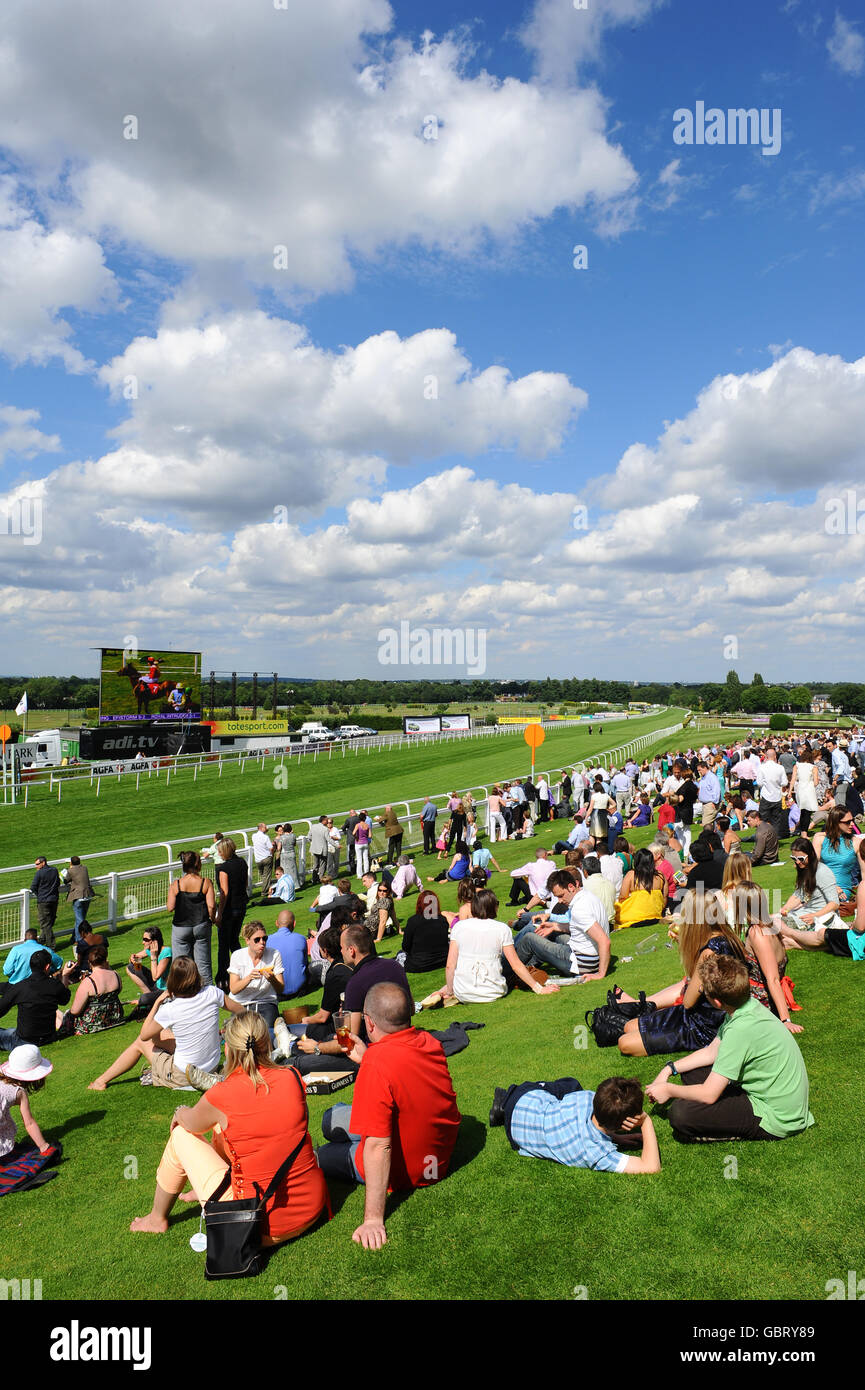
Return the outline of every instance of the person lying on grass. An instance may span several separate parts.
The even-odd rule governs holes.
[[[491,1128],[503,1124],[510,1144],[521,1155],[550,1159],[563,1165],[628,1174],[659,1173],[662,1164],[652,1119],[643,1112],[643,1085],[635,1078],[612,1077],[602,1081],[595,1092],[584,1090],[575,1078],[497,1088],[489,1118]],[[643,1148],[639,1157],[620,1152],[621,1147]]]
[[[130,1070],[143,1058],[151,1064],[153,1084],[170,1088],[187,1087],[189,1083],[186,1073],[187,1065],[213,1072],[218,1065],[220,1051],[219,1024],[220,1006],[239,1015],[245,1008],[216,986],[203,986],[197,967],[191,957],[180,957],[172,962],[165,993],[157,999],[142,1027],[138,1037],[105,1072],[90,1083],[88,1090],[104,1091],[109,1083]]]
[[[713,957],[699,963],[704,994],[711,1005],[723,1010],[726,1016],[714,1041],[676,1063],[668,1063],[646,1090],[647,1096],[660,1105],[672,1100],[669,1116],[674,1137],[682,1142],[782,1139],[800,1133],[815,1122],[809,1110],[809,1081],[800,1049],[787,1027],[772,1013],[751,996],[747,965],[731,956]],[[672,1084],[672,1077],[681,1075],[683,1088]]]
[[[243,1010],[226,1025],[224,1077],[192,1107],[178,1107],[171,1122],[169,1139],[158,1166],[153,1204],[148,1214],[132,1221],[129,1231],[161,1234],[168,1230],[168,1217],[188,1179],[192,1189],[180,1199],[192,1202],[243,1200],[265,1191],[287,1156],[300,1144],[300,1151],[289,1172],[265,1208],[262,1244],[268,1247],[302,1234],[330,1208],[325,1178],[318,1167],[308,1131],[308,1117],[304,1085],[294,1068],[278,1068],[271,1063],[269,1032],[262,1016]],[[203,1137],[213,1130],[213,1142]]]

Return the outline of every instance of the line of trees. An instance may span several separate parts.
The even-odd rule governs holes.
[[[621,681],[580,678],[507,681],[481,680],[331,680],[279,679],[276,698],[279,706],[332,706],[335,712],[352,712],[367,704],[412,705],[429,710],[456,703],[467,705],[493,701],[497,695],[513,695],[549,705],[566,703],[622,703],[637,699],[651,703],[692,707],[723,714],[747,713],[808,712],[814,692],[824,693],[844,715],[865,716],[865,685],[852,683],[810,683],[768,686],[758,672],[747,685],[730,669],[724,683],[649,682],[636,685]],[[0,708],[13,709],[26,687],[31,709],[81,709],[98,704],[98,681],[76,677],[13,676],[0,678]],[[272,682],[263,674],[259,682],[259,708],[268,712],[273,706]],[[252,681],[238,681],[237,704],[249,706],[252,700]],[[230,701],[230,681],[216,681],[216,705],[226,707]],[[205,675],[202,688],[203,706],[209,706],[209,681]]]

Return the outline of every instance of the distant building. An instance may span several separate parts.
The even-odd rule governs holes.
[[[825,713],[834,713],[835,709],[831,702],[831,698],[826,694],[816,694],[812,696],[810,708],[811,715],[821,715]]]

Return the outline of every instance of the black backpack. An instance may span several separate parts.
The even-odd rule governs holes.
[[[627,1022],[656,1010],[656,1005],[646,999],[645,992],[640,992],[638,1001],[622,1003],[616,1000],[614,993],[611,989],[607,996],[608,1004],[586,1012],[585,1017],[586,1024],[591,1030],[599,1047],[615,1046],[623,1033]]]

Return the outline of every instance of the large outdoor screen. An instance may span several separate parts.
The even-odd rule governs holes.
[[[99,723],[127,722],[143,720],[199,720],[201,716],[201,653],[170,651],[150,648],[131,653],[129,648],[101,648],[100,695]]]

